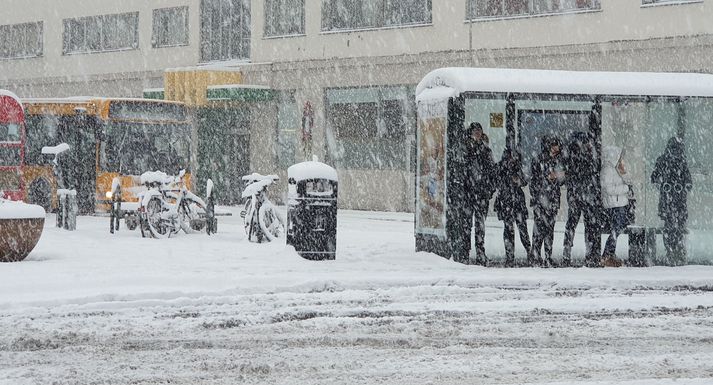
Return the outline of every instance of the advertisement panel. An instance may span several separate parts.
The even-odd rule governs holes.
[[[416,176],[417,190],[416,221],[416,233],[436,235],[445,239],[446,231],[446,191],[447,187],[446,180],[446,161],[448,110],[448,99],[441,100],[427,100],[418,102],[417,174]]]

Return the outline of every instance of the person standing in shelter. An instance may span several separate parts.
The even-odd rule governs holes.
[[[523,189],[527,184],[522,167],[521,155],[516,151],[511,149],[505,149],[501,160],[497,166],[497,183],[498,193],[493,206],[499,218],[504,224],[503,236],[506,256],[505,267],[514,267],[515,263],[514,255],[515,241],[515,224],[519,231],[520,240],[527,254],[530,259],[531,247],[526,221],[528,213],[525,196]]]
[[[628,173],[622,155],[622,149],[614,146],[608,146],[603,149],[602,154],[601,187],[602,203],[603,207],[607,212],[609,220],[610,234],[606,242],[602,256],[601,265],[608,267],[620,267],[622,264],[622,260],[616,257],[616,250],[617,238],[624,230],[628,224],[628,211],[629,199],[631,192],[631,177]]]
[[[688,216],[687,203],[687,196],[692,187],[692,180],[685,154],[685,148],[681,138],[671,137],[664,152],[657,160],[651,176],[651,181],[658,186],[660,192],[658,210],[659,217],[664,221],[663,238],[668,260],[671,265],[682,265],[686,263],[686,251],[684,241]]]
[[[473,215],[474,238],[476,258],[476,264],[487,266],[488,260],[485,251],[485,219],[487,215],[490,199],[494,191],[493,184],[493,174],[495,165],[491,151],[486,142],[487,138],[480,123],[474,122],[469,125],[469,135],[466,146],[466,165],[468,174],[466,180],[466,189],[469,193],[468,199]]]
[[[585,232],[585,265],[589,266],[600,265],[600,227],[598,219],[600,200],[598,184],[599,179],[592,141],[586,132],[574,132],[570,136],[565,164],[565,183],[567,190],[567,198],[568,208],[564,242],[562,266],[571,266],[571,252],[573,244],[575,230],[580,218],[583,217]]]
[[[554,266],[555,264],[552,258],[554,233],[556,218],[560,206],[561,190],[565,175],[561,149],[561,143],[559,139],[547,136],[542,138],[540,155],[534,159],[531,165],[531,181],[530,185],[531,199],[531,207],[533,211],[534,223],[532,252],[528,262],[532,266]],[[545,259],[543,259],[541,253],[544,244]]]

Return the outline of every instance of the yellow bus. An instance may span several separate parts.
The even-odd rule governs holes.
[[[175,176],[182,168],[190,175],[192,152],[191,139],[193,123],[188,109],[184,103],[144,99],[81,97],[50,99],[24,99],[27,135],[23,176],[27,191],[26,200],[31,203],[39,204],[49,210],[56,207],[56,190],[58,186],[51,164],[52,159],[41,153],[41,147],[67,143],[71,149],[60,156],[59,162],[66,188],[76,189],[80,213],[109,212],[111,199],[107,193],[111,190],[113,178],[120,177],[123,202],[138,202],[136,194],[142,190],[139,177],[143,172],[159,170]]]

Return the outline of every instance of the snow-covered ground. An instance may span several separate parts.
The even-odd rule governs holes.
[[[316,383],[463,384],[625,384],[630,385],[713,384],[713,267],[703,266],[603,269],[502,269],[460,265],[430,254],[414,252],[412,214],[340,211],[337,261],[308,262],[284,245],[247,243],[239,216],[220,218],[218,235],[192,234],[165,240],[142,239],[136,230],[109,234],[108,218],[80,217],[75,233],[53,228],[51,215],[39,245],[25,262],[0,265],[0,384],[154,384]],[[488,229],[489,254],[502,254],[501,230],[494,221]]]

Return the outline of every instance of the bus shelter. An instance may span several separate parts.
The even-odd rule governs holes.
[[[595,149],[591,161],[600,166],[602,147],[612,145],[622,148],[633,180],[637,202],[635,226],[645,232],[649,262],[664,264],[661,242],[655,235],[661,232],[662,223],[658,215],[659,187],[651,182],[651,174],[656,160],[663,152],[667,142],[674,137],[684,140],[693,185],[687,201],[689,210],[687,244],[690,263],[713,263],[713,250],[705,245],[713,232],[713,154],[709,147],[713,122],[713,75],[688,73],[652,73],[594,72],[466,68],[441,68],[433,71],[423,78],[416,90],[418,120],[415,231],[417,251],[427,251],[462,262],[468,262],[471,246],[470,231],[472,220],[465,198],[464,181],[469,168],[465,158],[466,131],[471,122],[478,122],[484,127],[496,163],[505,149],[519,150],[523,160],[523,170],[528,178],[531,163],[538,154],[543,136],[555,136],[565,143],[573,132],[585,132],[593,139]],[[567,210],[564,192],[558,220],[564,220]],[[503,242],[499,236],[485,242]],[[555,256],[561,249],[562,245],[555,245]],[[659,254],[654,254],[658,242]]]

